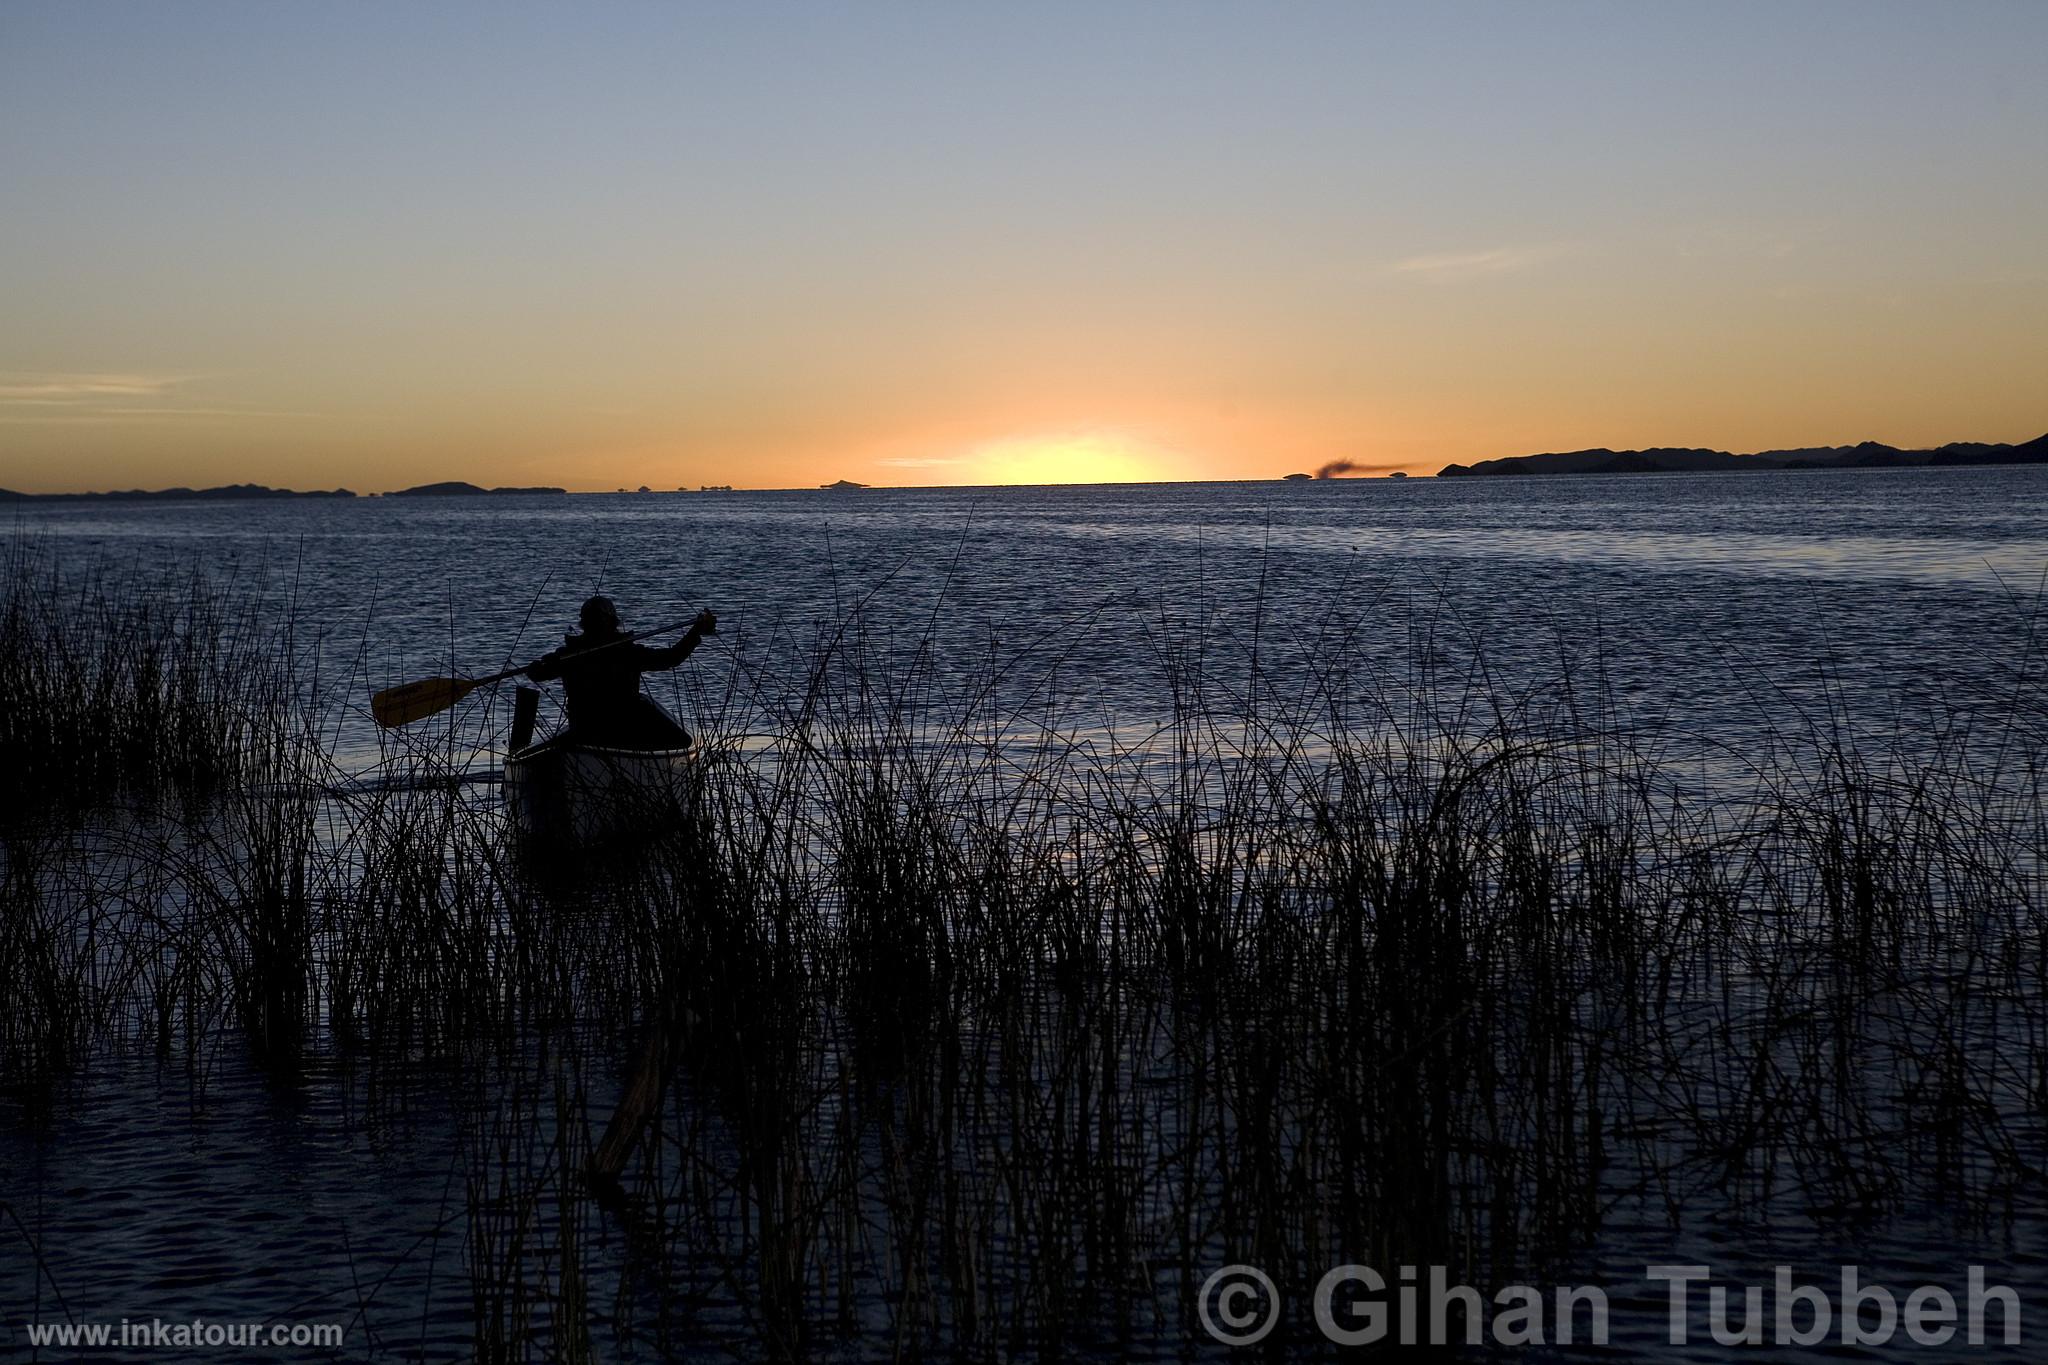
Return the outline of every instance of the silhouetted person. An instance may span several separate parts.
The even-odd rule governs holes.
[[[694,651],[703,636],[715,632],[716,616],[708,610],[700,613],[686,634],[672,646],[656,647],[628,640],[620,625],[615,605],[608,597],[594,596],[584,603],[579,616],[580,632],[567,635],[564,646],[544,656],[527,670],[527,676],[540,683],[560,678],[565,690],[569,742],[610,747],[647,749],[682,748],[692,743],[688,732],[640,689],[640,674],[676,667]]]

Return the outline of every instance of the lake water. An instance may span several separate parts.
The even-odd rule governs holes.
[[[2048,468],[1985,469],[988,489],[357,500],[235,504],[45,504],[17,513],[17,532],[46,539],[67,558],[96,553],[146,569],[196,556],[274,595],[289,590],[343,700],[425,672],[483,673],[556,646],[585,595],[603,591],[618,600],[629,628],[654,626],[712,606],[723,620],[720,651],[761,660],[836,627],[856,605],[887,644],[930,638],[943,667],[1016,659],[1014,686],[1037,689],[1056,658],[1062,691],[1095,723],[1144,726],[1164,711],[1166,641],[1199,638],[1216,675],[1241,682],[1254,641],[1277,695],[1306,686],[1308,660],[1336,639],[1385,680],[1433,668],[1439,682],[1516,696],[1598,678],[1638,725],[1740,747],[1837,720],[1881,736],[1930,732],[2028,695],[2048,564]],[[374,739],[359,725],[345,741],[367,756]]]
[[[318,646],[343,767],[367,768],[379,750],[361,709],[371,689],[430,672],[487,672],[551,649],[590,592],[617,598],[630,629],[717,609],[721,636],[658,693],[693,726],[728,669],[774,678],[859,608],[885,661],[928,641],[943,673],[966,678],[994,658],[1021,708],[1055,681],[1069,720],[1137,732],[1169,712],[1171,660],[1199,645],[1203,672],[1242,693],[1254,645],[1274,696],[1307,696],[1337,639],[1361,662],[1361,695],[1434,676],[1433,695],[1554,698],[1568,680],[1612,700],[1624,721],[1675,753],[1751,755],[1788,737],[1839,728],[1912,753],[1962,733],[1974,744],[2043,718],[2038,633],[2048,557],[2048,468],[1111,487],[160,504],[34,504],[15,512],[14,530],[72,565],[97,557],[150,572],[199,559],[299,621],[302,644]],[[367,1103],[360,1082],[318,1071],[281,1086],[226,1049],[196,1065],[107,1058],[45,1108],[5,1103],[0,1118],[0,1361],[63,1358],[27,1348],[24,1323],[57,1318],[55,1291],[79,1317],[244,1316],[350,1323],[350,1357],[460,1357],[470,1308],[460,1258],[462,1182],[449,1142],[453,1104],[428,1076]],[[1858,1247],[1799,1226],[1762,1241],[1749,1229],[1668,1230],[1618,1219],[1588,1264],[1617,1294],[1651,1295],[1639,1266],[1689,1255],[1768,1280],[1772,1256],[1865,1260],[1871,1279],[1960,1284],[1970,1262],[2028,1294],[2030,1344],[2048,1327],[2039,1218],[1958,1228],[1937,1207],[1892,1222]],[[1721,1359],[1718,1347],[1666,1352],[1648,1298],[1633,1305],[1637,1353]],[[35,1233],[39,1265],[8,1216]],[[2030,1360],[2024,1347],[1968,1358]]]

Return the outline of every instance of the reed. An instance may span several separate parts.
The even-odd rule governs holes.
[[[237,603],[235,584],[188,565],[165,573],[101,562],[68,573],[46,546],[17,536],[3,552],[5,590],[0,590],[0,762],[11,779],[0,793],[0,822],[10,826],[52,814],[75,814],[114,797],[172,795],[199,798],[250,778],[292,696],[291,653],[246,603]]]
[[[0,1069],[47,1084],[92,1048],[145,1038],[167,1053],[244,1039],[272,1066],[331,1048],[375,1068],[449,1065],[465,1080],[468,1241],[479,1359],[577,1359],[640,1346],[798,1360],[836,1349],[991,1360],[1200,1341],[1191,1294],[1210,1268],[1244,1260],[1302,1284],[1341,1262],[1440,1264],[1478,1285],[1571,1265],[1623,1206],[1682,1224],[1713,1214],[1848,1224],[1937,1200],[1967,1216],[2042,1215],[2048,971],[2040,719],[2017,700],[1992,741],[1933,745],[1830,728],[1780,735],[1740,785],[1703,789],[1584,675],[1514,694],[1487,678],[1377,672],[1342,636],[1303,642],[1291,669],[1161,636],[1162,723],[1140,735],[1087,725],[1053,669],[1020,690],[1016,658],[966,674],[854,615],[818,639],[753,642],[693,699],[707,754],[685,806],[660,836],[569,865],[524,860],[456,739],[393,746],[371,782],[332,771],[313,688],[238,693],[215,750],[206,816],[98,834],[10,834],[0,886]],[[584,1179],[593,1138],[639,1058],[658,1057],[663,1103],[604,1203]],[[35,644],[16,695],[85,727],[99,665],[53,670],[62,649]],[[222,613],[166,636],[169,652],[204,659],[236,637]],[[1272,1349],[1309,1349],[1321,1338],[1289,1316]]]

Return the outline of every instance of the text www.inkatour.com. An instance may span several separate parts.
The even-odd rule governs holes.
[[[263,1349],[294,1347],[338,1348],[344,1341],[343,1325],[335,1323],[271,1323],[143,1320],[122,1319],[118,1322],[36,1323],[27,1325],[25,1333],[32,1347],[171,1348],[205,1347]]]

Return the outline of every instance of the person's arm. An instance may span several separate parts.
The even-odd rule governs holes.
[[[694,652],[704,635],[716,632],[716,617],[712,612],[706,611],[700,613],[686,634],[674,644],[664,647],[655,647],[637,644],[633,647],[637,664],[642,671],[653,671],[669,669],[677,666]]]
[[[526,677],[535,682],[546,682],[562,677],[562,651],[556,649],[536,661],[526,669]]]

